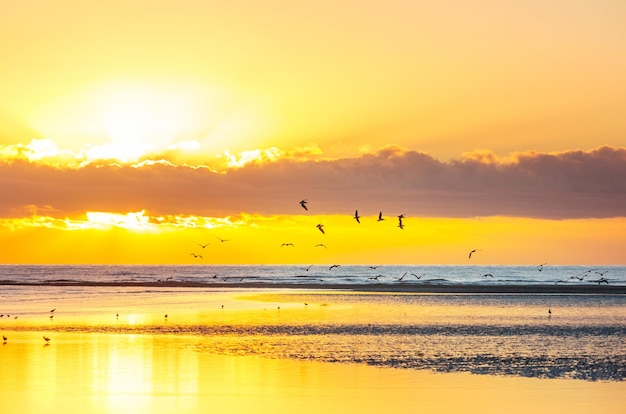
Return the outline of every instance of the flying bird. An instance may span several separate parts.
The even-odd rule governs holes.
[[[193,258],[198,258],[202,259],[203,257],[203,256],[198,254],[192,253],[189,254],[195,257]]]
[[[355,210],[355,214],[353,218],[360,224],[360,216],[358,214],[358,210]]]
[[[483,274],[482,277],[489,277],[494,278],[493,274],[489,273],[485,273],[487,274]]]
[[[382,211],[380,212],[379,213],[377,221],[383,221],[384,219],[382,216]]]
[[[209,245],[210,245],[210,243],[202,244],[198,243],[199,246],[204,249],[205,248]]]
[[[415,275],[417,274],[411,273],[412,276],[413,274],[414,278],[415,276],[417,280],[419,280],[426,274]]]
[[[407,272],[405,272],[401,277],[396,280],[398,281],[402,281],[407,274],[409,273]]]
[[[401,220],[400,219],[398,226],[400,229],[404,229],[404,226]]]
[[[539,265],[538,264],[537,269],[538,271],[542,271],[544,266],[548,264],[547,263],[543,263]]]
[[[319,224],[315,226],[323,233],[324,235],[325,233],[325,232],[323,228],[323,224]]]
[[[305,199],[304,199],[300,201],[300,205],[306,210],[308,211],[308,209],[306,205],[308,201]]]
[[[308,266],[300,269],[304,270],[308,272],[313,265],[310,265]]]
[[[281,249],[283,247],[295,247],[293,243],[282,243],[281,245]]]
[[[231,240],[223,239],[219,238],[221,237],[215,236],[217,238],[223,243],[224,242],[230,241]]]
[[[337,264],[333,264],[335,265],[331,265],[329,268],[329,270],[332,270],[333,268],[337,268],[341,266]]]
[[[56,308],[52,309],[51,308],[50,313],[51,313],[55,312]]]
[[[398,226],[400,229],[403,229],[404,227],[402,220],[405,216],[406,215],[402,214],[398,216],[399,223]]]
[[[474,253],[481,250],[482,249],[473,249],[473,250],[469,252],[468,259],[471,259],[473,253]]]
[[[320,243],[320,244],[315,245],[315,247],[322,247],[326,249],[327,249],[327,246],[323,244]]]

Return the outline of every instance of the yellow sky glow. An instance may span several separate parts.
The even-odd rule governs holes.
[[[459,263],[458,255],[481,243],[486,263],[582,263],[617,263],[626,208],[623,198],[626,96],[626,2],[611,0],[589,2],[489,0],[479,2],[367,0],[358,3],[320,1],[204,1],[154,2],[111,0],[103,4],[73,0],[34,0],[7,3],[0,15],[0,187],[0,238],[11,250],[0,253],[0,262],[155,262],[194,263],[189,251],[203,234],[218,229],[238,242],[222,247],[218,262],[328,262]],[[378,210],[405,212],[416,221],[403,232],[391,225],[389,234],[367,224],[354,229],[349,214],[357,208],[372,217]],[[273,249],[286,239],[303,239],[306,246],[320,238],[313,225],[327,220],[333,248],[323,254],[317,249]],[[32,257],[28,244],[36,235],[55,247],[47,253]],[[298,200],[309,197],[312,211],[301,210]],[[551,257],[537,257],[548,249]]]

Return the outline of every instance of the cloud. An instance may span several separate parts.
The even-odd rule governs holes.
[[[0,217],[19,217],[32,215],[35,208],[55,217],[72,217],[90,211],[126,213],[145,210],[149,216],[194,215],[209,217],[222,217],[235,214],[350,214],[357,208],[362,215],[375,215],[382,210],[387,214],[438,217],[508,216],[559,219],[626,217],[626,148],[602,147],[587,151],[567,151],[559,153],[518,152],[502,159],[487,151],[471,153],[450,162],[441,162],[425,153],[389,145],[377,151],[350,158],[326,159],[273,158],[260,162],[245,163],[236,169],[218,172],[206,167],[176,165],[170,162],[145,162],[139,165],[87,165],[80,168],[64,169],[23,160],[0,163]],[[297,202],[305,197],[309,200],[309,212],[304,212]]]

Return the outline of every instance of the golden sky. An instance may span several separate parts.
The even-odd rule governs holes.
[[[24,0],[3,5],[0,20],[0,234],[2,263],[467,263],[467,251],[482,247],[482,263],[625,263],[626,219],[626,3],[620,1],[364,1],[358,2],[312,1],[112,1],[104,2]],[[200,261],[189,254],[214,249]],[[289,252],[279,246],[288,242],[296,244]],[[405,215],[403,229],[398,228],[398,215]],[[324,235],[314,226],[321,222],[327,231]],[[360,224],[352,217],[356,209],[362,217]],[[307,198],[309,211],[298,204]]]

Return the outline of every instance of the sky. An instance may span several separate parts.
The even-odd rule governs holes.
[[[111,1],[105,2],[23,0],[3,5],[0,21],[0,263],[94,263],[191,264],[238,263],[557,264],[626,264],[626,3],[619,1],[404,0],[347,2],[325,1]],[[479,249],[469,262],[468,251]]]

